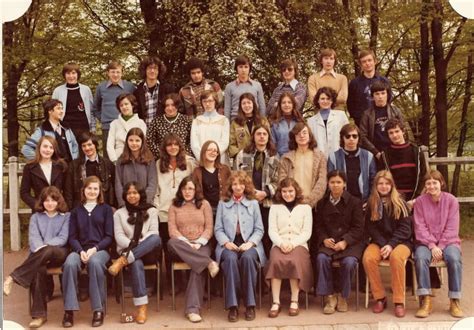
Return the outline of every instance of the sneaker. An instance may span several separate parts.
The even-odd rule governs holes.
[[[348,307],[347,300],[340,295],[337,298],[337,303],[336,310],[339,312],[346,312],[348,311]]]
[[[323,311],[324,314],[331,314],[335,313],[336,310],[337,300],[336,296],[332,295],[328,295],[324,297],[325,303],[325,305]]]
[[[219,270],[219,266],[216,261],[212,261],[208,266],[208,270],[211,277],[212,278],[214,278],[218,273],[220,269]]]
[[[3,288],[3,292],[5,296],[7,296],[11,293],[13,285],[14,282],[12,277],[10,276],[8,276],[4,282]]]
[[[47,322],[47,318],[45,317],[39,317],[37,318],[33,318],[31,322],[29,324],[29,328],[40,328],[43,324]]]
[[[187,316],[188,320],[193,323],[197,323],[202,321],[202,317],[197,313],[188,313]]]

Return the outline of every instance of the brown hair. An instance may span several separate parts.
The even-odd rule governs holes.
[[[68,208],[63,196],[60,191],[56,186],[48,186],[44,188],[43,188],[38,199],[35,204],[35,208],[34,208],[36,212],[42,212],[46,211],[44,207],[44,203],[47,198],[49,197],[54,200],[58,202],[56,209],[59,212],[64,213],[68,211]]]
[[[149,149],[146,143],[145,136],[142,130],[138,127],[134,127],[129,130],[126,136],[124,148],[123,152],[119,159],[121,163],[127,163],[132,161],[133,157],[132,153],[128,145],[128,138],[133,135],[138,136],[142,140],[142,144],[140,149],[139,156],[136,161],[143,164],[148,164],[154,160],[154,156]]]
[[[274,123],[280,122],[284,117],[281,108],[281,104],[284,98],[287,97],[290,99],[293,105],[292,113],[292,117],[295,121],[299,122],[303,122],[304,120],[300,113],[297,109],[297,103],[295,98],[293,94],[289,92],[283,92],[280,97],[278,101],[278,105],[277,106],[276,111],[273,112],[271,116],[271,122]]]
[[[331,48],[326,48],[322,50],[321,51],[319,57],[319,62],[321,65],[322,67],[322,63],[323,57],[328,57],[333,56],[335,61],[334,65],[336,65],[337,61],[337,56],[335,50]]]
[[[369,56],[369,55],[373,57],[374,61],[376,61],[376,56],[374,51],[370,49],[364,49],[366,50],[361,50],[358,55],[358,58],[359,62],[364,57]]]
[[[180,207],[183,205],[184,199],[182,192],[182,190],[187,184],[189,182],[193,183],[195,187],[195,191],[194,202],[197,209],[200,209],[202,205],[204,198],[201,186],[196,178],[191,175],[188,176],[184,178],[183,178],[179,185],[175,198],[173,200],[173,205],[176,207]]]
[[[161,173],[166,173],[170,171],[169,167],[171,158],[167,152],[165,148],[173,143],[177,143],[179,147],[179,151],[176,157],[177,168],[183,171],[185,171],[187,167],[185,149],[182,142],[180,138],[177,134],[173,133],[168,133],[164,138],[160,147],[160,152],[159,169]]]
[[[294,187],[295,191],[296,191],[295,202],[296,205],[304,203],[303,202],[304,198],[302,190],[296,180],[290,177],[287,177],[280,182],[277,189],[273,200],[275,204],[284,204],[287,202],[283,199],[282,194],[282,190],[283,188]]]
[[[61,104],[62,106],[62,102],[60,100],[51,98],[49,99],[48,99],[42,103],[43,111],[45,119],[48,120],[49,116],[49,112],[53,110],[58,104]]]
[[[62,76],[65,78],[66,73],[73,72],[71,71],[76,71],[78,77],[78,81],[80,79],[81,75],[80,68],[78,64],[73,62],[69,62],[63,66],[62,72]]]
[[[243,65],[248,64],[249,66],[249,74],[252,70],[252,64],[251,60],[248,56],[244,55],[239,55],[235,60],[234,67],[234,69],[237,73],[237,69],[239,65]]]
[[[357,148],[358,146],[359,148],[361,139],[360,138],[360,131],[357,125],[353,123],[348,123],[343,126],[340,131],[340,147],[343,148],[344,148],[345,145],[344,140],[345,135],[346,135],[350,132],[355,130],[357,133],[359,137],[358,136],[358,141]]]
[[[205,142],[204,143],[201,148],[200,154],[200,158],[199,165],[203,167],[204,167],[205,163],[204,165],[205,155],[207,150],[210,144],[214,143],[216,145],[218,154],[216,159],[214,163],[214,165],[216,168],[220,167],[221,163],[221,158],[219,145],[213,140],[209,140]]]
[[[99,185],[99,195],[97,198],[97,204],[103,204],[104,202],[103,189],[101,180],[96,176],[89,176],[84,180],[83,185],[81,189],[81,204],[85,204],[87,201],[87,199],[84,192],[86,187],[87,187],[92,183],[98,183]]]
[[[151,57],[146,57],[141,60],[139,67],[139,73],[142,79],[146,79],[146,69],[151,65],[156,65],[158,68],[158,80],[162,79],[166,73],[166,68],[165,64],[157,57],[153,56]]]
[[[324,94],[329,97],[332,103],[331,104],[331,109],[335,108],[337,97],[337,92],[333,89],[330,87],[323,87],[319,88],[315,96],[312,101],[313,101],[313,104],[318,110],[321,109],[318,101],[321,95]]]
[[[238,180],[238,182],[245,185],[244,196],[248,199],[255,199],[255,188],[251,177],[249,177],[245,171],[238,170],[240,171],[232,171],[226,183],[226,188],[224,191],[224,201],[228,201],[232,198],[233,194],[232,185],[235,180]]]
[[[120,69],[118,68],[122,69],[123,68],[122,64],[118,61],[117,60],[113,60],[111,61],[110,61],[106,68],[106,72],[107,71],[114,69]]]
[[[257,148],[256,149],[255,136],[256,132],[260,129],[264,129],[268,134],[268,141],[266,147],[269,156],[273,156],[276,155],[277,151],[275,146],[271,139],[271,133],[270,129],[268,125],[262,124],[258,124],[253,127],[251,135],[251,139],[250,144],[246,147],[244,148],[244,152],[247,153],[252,153],[256,152]]]
[[[373,181],[373,184],[370,196],[369,195],[368,203],[370,210],[370,217],[371,221],[376,221],[380,220],[382,216],[379,212],[379,206],[382,202],[381,197],[377,190],[377,185],[380,179],[386,179],[391,184],[391,189],[390,196],[384,206],[387,212],[397,220],[402,218],[408,216],[408,210],[406,204],[396,188],[394,179],[390,171],[382,170],[377,173]]]
[[[424,184],[426,184],[426,181],[432,179],[440,182],[442,191],[446,191],[446,182],[441,172],[437,170],[429,170],[425,175],[423,179]]]
[[[51,159],[53,163],[58,163],[63,166],[63,171],[64,173],[67,169],[67,164],[64,160],[59,157],[59,149],[58,144],[55,138],[51,136],[47,135],[43,135],[39,140],[36,146],[34,158],[27,163],[31,164],[39,164],[42,159],[40,152],[40,148],[42,144],[45,140],[51,143],[53,147],[54,151],[52,156]]]
[[[391,118],[386,122],[385,126],[385,130],[388,134],[388,130],[396,128],[398,126],[403,133],[405,133],[405,126],[404,122],[397,118]]]
[[[166,95],[163,100],[163,107],[165,107],[165,104],[168,99],[171,99],[173,102],[178,111],[179,112],[182,107],[182,101],[178,94],[176,93],[170,93]]]
[[[298,66],[295,60],[293,59],[284,59],[280,64],[280,70],[282,78],[283,80],[283,72],[286,68],[293,67],[295,74],[295,79],[298,79],[299,75],[298,68]]]
[[[242,108],[241,104],[244,99],[247,99],[251,101],[253,105],[252,116],[255,125],[256,124],[261,123],[262,119],[260,115],[259,110],[257,103],[253,94],[249,93],[244,93],[240,96],[239,100],[237,117],[234,120],[241,126],[245,125],[247,119],[242,109]]]
[[[311,130],[307,124],[303,122],[299,122],[292,128],[289,134],[289,150],[297,150],[296,135],[300,133],[304,128],[308,128],[309,138],[309,143],[308,147],[310,150],[315,148],[317,147],[317,143],[313,134]]]
[[[200,98],[200,103],[203,108],[204,108],[202,101],[206,99],[210,96],[212,96],[215,102],[215,107],[217,107],[217,105],[219,102],[218,98],[217,93],[216,93],[212,90],[205,90],[201,93]]]
[[[136,98],[133,94],[129,93],[121,93],[116,99],[116,104],[117,110],[121,113],[120,109],[120,105],[121,103],[124,99],[128,99],[132,105],[133,113],[137,113],[138,103]]]

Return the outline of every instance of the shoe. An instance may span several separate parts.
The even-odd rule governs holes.
[[[113,276],[116,276],[122,269],[123,268],[128,265],[128,261],[127,260],[124,256],[121,256],[115,260],[112,265],[108,268],[108,272]]]
[[[255,311],[255,307],[253,306],[249,306],[245,308],[247,309],[246,310],[244,314],[245,315],[245,319],[246,321],[250,321],[254,320],[256,316]]]
[[[385,296],[383,299],[378,299],[372,308],[373,313],[380,313],[384,311],[384,310],[387,306],[387,301]]]
[[[11,293],[14,281],[12,277],[10,276],[8,276],[4,282],[3,288],[3,292],[5,296],[7,296]]]
[[[340,295],[337,298],[337,303],[336,310],[339,312],[346,312],[348,311],[348,307],[347,300]]]
[[[195,313],[188,313],[187,316],[188,320],[193,323],[197,323],[202,321],[202,317],[199,314]]]
[[[145,305],[141,305],[137,306],[137,313],[135,319],[136,323],[140,324],[144,324],[146,322],[147,318],[147,304],[143,304]]]
[[[274,302],[272,304],[272,308],[270,309],[268,313],[268,317],[272,318],[276,318],[279,314],[281,310],[281,308],[280,303]],[[276,309],[274,309],[273,306],[276,305],[279,307]]]
[[[104,312],[100,311],[95,311],[94,313],[93,311],[92,326],[93,327],[98,327],[102,325],[103,324],[104,316]]]
[[[423,295],[425,296],[420,296],[421,304],[420,308],[418,310],[415,315],[416,317],[420,318],[424,318],[428,317],[431,313],[433,308],[432,304],[431,297],[430,295]]]
[[[451,316],[458,318],[460,318],[464,317],[464,315],[460,305],[460,300],[458,299],[450,299],[450,307],[449,309]]]
[[[216,261],[212,261],[208,266],[208,270],[211,277],[211,278],[215,278],[215,277],[218,273],[220,269],[219,270],[219,266]]]
[[[288,315],[291,316],[297,316],[299,313],[299,305],[298,301],[291,301],[290,308],[289,307]],[[294,305],[292,304],[296,304],[296,308],[292,308],[291,305]]]
[[[238,309],[235,305],[234,307],[230,307],[228,315],[228,321],[231,322],[237,322],[239,317],[238,316]]]
[[[400,318],[404,317],[406,313],[404,305],[402,304],[397,303],[396,305],[395,303],[394,313],[396,317]]]
[[[62,322],[62,325],[64,328],[68,328],[73,327],[74,323],[73,314],[74,316],[73,311],[65,311]]]
[[[43,324],[47,322],[47,318],[45,317],[39,317],[37,318],[33,318],[31,322],[29,324],[29,328],[40,328]]]
[[[325,307],[324,305],[323,312],[325,314],[331,314],[335,313],[337,304],[337,299],[335,295],[328,295],[324,297],[325,303]]]

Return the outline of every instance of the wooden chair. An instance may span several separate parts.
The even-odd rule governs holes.
[[[171,264],[171,268],[172,300],[172,310],[176,310],[175,291],[175,283],[174,272],[176,271],[180,271],[191,270],[191,268],[187,263],[183,262],[173,261]],[[212,308],[211,307],[211,303],[210,282],[210,276],[208,272],[207,281],[207,287],[208,305],[208,309]]]

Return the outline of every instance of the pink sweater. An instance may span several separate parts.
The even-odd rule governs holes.
[[[194,203],[190,202],[186,203],[181,207],[171,206],[168,213],[168,230],[171,238],[177,238],[182,240],[200,243],[202,245],[206,245],[213,234],[213,222],[212,209],[209,203],[204,199],[200,209],[197,208]]]
[[[461,249],[460,245],[459,230],[460,219],[459,210],[459,204],[456,197],[446,192],[441,192],[441,196],[439,202],[434,202],[429,194],[424,194],[417,198],[414,207],[414,227],[417,244],[427,245],[430,249],[436,246],[443,249],[450,245],[454,245]]]

